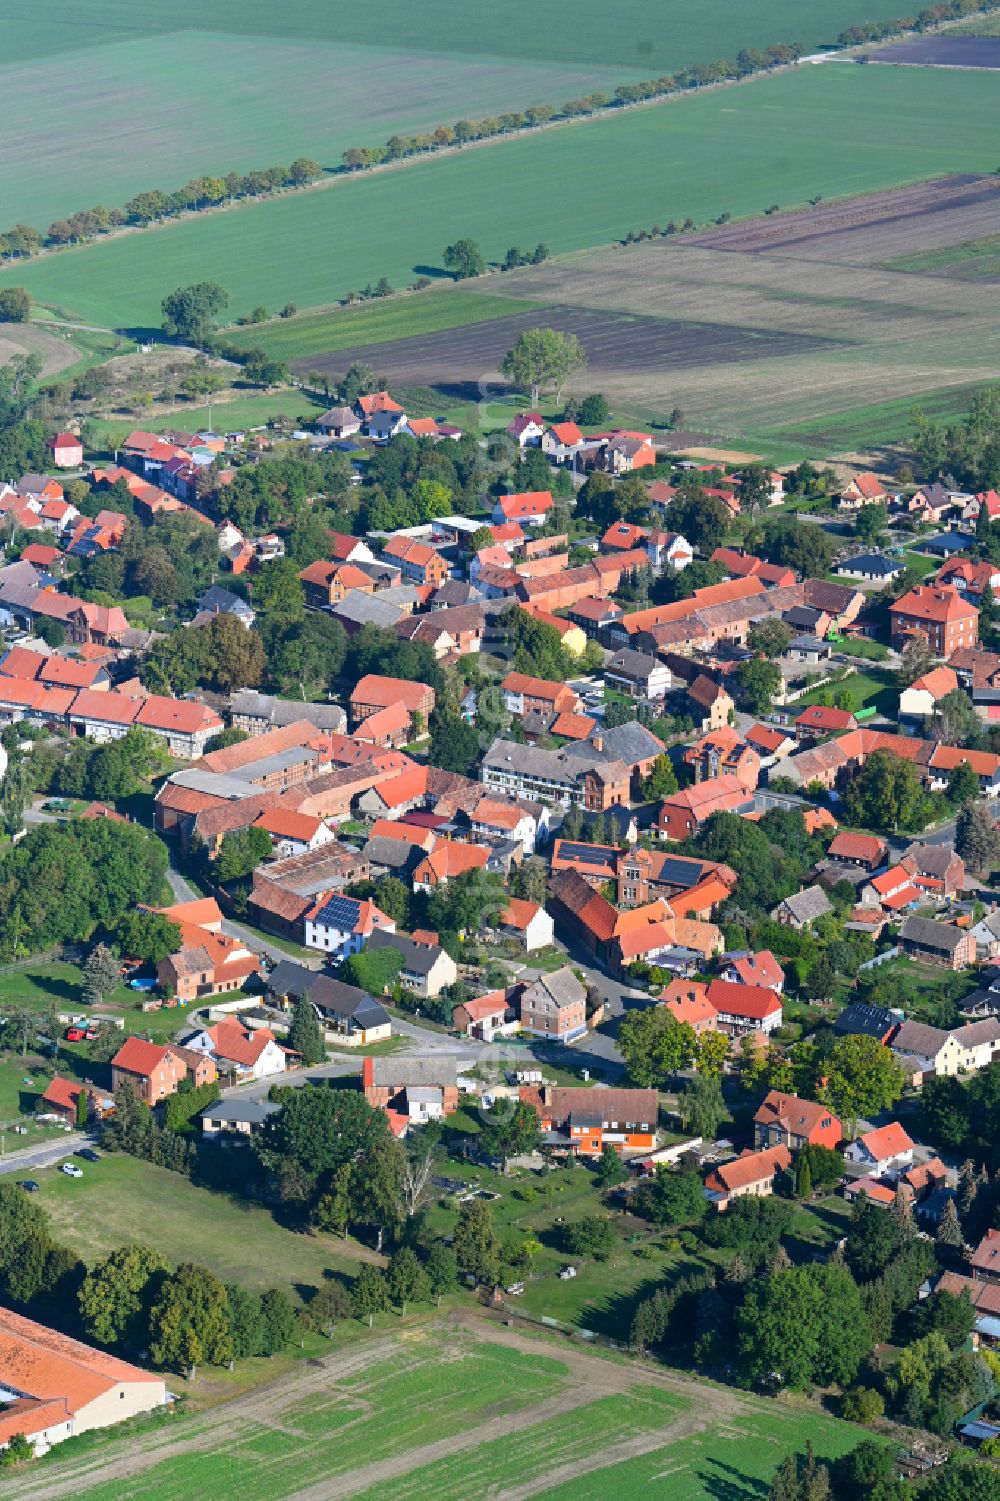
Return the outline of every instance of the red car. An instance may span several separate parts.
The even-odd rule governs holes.
[[[80,1027],[70,1026],[66,1031],[64,1035],[66,1041],[71,1042],[79,1042],[85,1040],[86,1033],[84,1029]]]

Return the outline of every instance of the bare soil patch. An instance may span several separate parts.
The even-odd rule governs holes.
[[[868,62],[901,65],[934,66],[985,69],[1000,69],[1000,37],[940,34],[908,38],[889,43],[866,54]]]
[[[746,464],[758,462],[761,458],[761,454],[710,446],[701,446],[681,449],[676,451],[681,453],[684,457],[704,460],[708,462],[731,465]]]
[[[7,363],[13,356],[35,354],[42,360],[42,376],[52,376],[76,363],[81,356],[67,336],[54,334],[35,324],[23,324],[1,323],[0,328],[0,365]]]
[[[884,237],[888,231],[895,240],[899,230],[905,235],[905,243],[911,248],[961,242],[985,231],[970,226],[984,216],[991,225],[1000,226],[1000,181],[994,177],[956,175],[877,194],[815,205],[811,208],[732,225],[721,226],[684,238],[683,244],[739,253],[794,252],[806,246],[820,245],[824,259],[839,259],[847,237],[872,228]],[[992,39],[968,38],[975,44]],[[929,46],[947,38],[928,39]]]

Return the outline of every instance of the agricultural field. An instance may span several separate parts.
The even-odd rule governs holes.
[[[871,63],[919,66],[936,66],[969,69],[1000,69],[1000,37],[982,37],[978,35],[948,33],[906,38],[890,42],[873,50],[865,56]]]
[[[987,74],[832,66],[803,68],[748,83],[482,146],[393,170],[340,180],[332,187],[238,207],[41,258],[4,275],[25,285],[37,300],[95,324],[137,328],[158,326],[164,293],[185,282],[214,278],[229,290],[233,316],[255,305],[321,307],[385,274],[395,286],[440,267],[443,245],[464,234],[474,237],[488,257],[499,258],[513,241],[527,247],[541,240],[557,255],[619,240],[629,231],[690,216],[697,222],[758,214],[776,201],[786,206],[868,192],[953,171],[992,171],[996,164],[989,128],[995,101],[994,83]],[[516,273],[501,279],[504,292],[535,300],[531,281]],[[686,323],[704,317],[704,293],[694,311],[681,316]],[[629,263],[616,258],[612,278],[620,283]],[[615,181],[615,193],[594,192],[599,181]],[[488,278],[481,290],[500,291],[499,279]],[[662,387],[650,390],[650,406],[660,399]],[[553,301],[582,301],[565,293]],[[714,285],[706,305],[716,306]],[[853,284],[839,295],[856,296]]]
[[[812,51],[856,21],[893,15],[893,0],[830,0],[820,9],[803,11],[793,0],[767,0],[751,9],[734,0],[684,0],[664,12],[648,0],[620,0],[609,28],[605,0],[581,0],[568,26],[562,0],[509,0],[501,7],[468,6],[441,0],[416,8],[407,0],[385,0],[375,28],[363,0],[343,0],[332,27],[322,0],[293,0],[277,9],[258,0],[215,0],[207,7],[190,0],[165,8],[151,0],[88,0],[80,7],[63,0],[45,0],[28,12],[5,0],[0,9],[4,48],[0,84],[14,128],[7,132],[0,172],[0,201],[10,224],[19,219],[44,229],[50,220],[95,203],[117,204],[143,188],[176,188],[191,175],[257,168],[306,154],[332,167],[347,146],[379,143],[395,132],[412,133],[471,114],[480,117],[574,97],[736,54],[740,48],[799,42]]]
[[[68,1445],[40,1467],[5,1482],[5,1494],[15,1501],[71,1496],[77,1501],[186,1501],[191,1495],[239,1494],[248,1501],[280,1501],[287,1496],[372,1501],[389,1493],[403,1501],[465,1501],[474,1494],[567,1501],[606,1501],[613,1496],[641,1495],[655,1501],[749,1501],[759,1497],[783,1458],[812,1440],[819,1458],[837,1457],[858,1442],[858,1431],[808,1406],[769,1401],[506,1329],[469,1313],[457,1319],[433,1318],[400,1330],[397,1319],[382,1320],[376,1337],[341,1346],[255,1393],[235,1398],[215,1411],[136,1433],[125,1444],[103,1435],[98,1447]]]
[[[272,358],[300,361],[361,345],[372,346],[434,333],[536,310],[538,305],[456,287],[426,290],[414,295],[321,312],[301,314],[290,319],[273,319],[269,323],[235,330],[226,338],[241,348],[261,348]]]
[[[502,286],[514,296],[536,298],[578,318],[585,309],[660,323],[678,341],[686,328],[688,358],[643,370],[597,351],[584,379],[640,420],[654,421],[679,404],[687,425],[712,430],[785,461],[875,447],[907,437],[914,406],[943,417],[964,411],[972,388],[995,378],[996,368],[987,351],[1000,333],[1000,311],[969,281],[896,269],[896,258],[922,251],[946,258],[959,245],[1000,232],[1000,181],[959,175],[908,189],[727,225],[690,235],[585,255],[504,275]],[[709,308],[712,322],[706,331],[696,327]],[[924,75],[928,79],[958,76],[943,72]]]
[[[886,263],[887,268],[927,276],[941,276],[951,279],[981,283],[1000,280],[1000,235],[988,235],[977,239],[971,239],[952,246],[945,246],[898,257]]]

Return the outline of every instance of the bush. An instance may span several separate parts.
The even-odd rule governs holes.
[[[871,1388],[857,1387],[845,1393],[842,1403],[842,1416],[848,1421],[869,1425],[884,1416],[885,1406],[883,1398],[879,1392]]]

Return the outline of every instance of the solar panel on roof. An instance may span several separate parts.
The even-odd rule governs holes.
[[[593,846],[562,841],[560,848],[560,857],[584,863],[599,865],[605,865],[609,863],[612,851],[597,848]]]
[[[700,880],[703,868],[700,862],[676,858],[665,861],[657,878],[662,882],[684,888],[692,887]]]
[[[342,931],[352,931],[357,924],[360,907],[358,899],[341,896],[333,896],[323,907],[317,917],[317,921]]]

